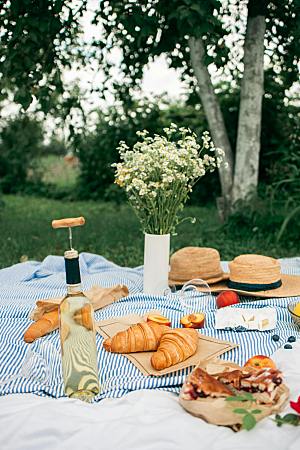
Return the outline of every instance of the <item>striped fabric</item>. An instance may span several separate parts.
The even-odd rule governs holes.
[[[62,257],[48,256],[42,263],[36,262],[22,263],[0,271],[0,394],[19,393],[34,393],[41,396],[64,397],[61,369],[59,339],[58,332],[54,332],[30,345],[23,342],[23,335],[30,322],[28,316],[38,299],[56,297],[65,295],[65,282],[64,261]],[[130,292],[129,296],[102,310],[96,312],[96,321],[112,317],[135,313],[142,315],[151,310],[159,310],[172,320],[172,326],[178,326],[181,315],[190,312],[187,306],[183,307],[178,293],[165,296],[151,296],[142,294],[142,266],[134,269],[120,267],[97,255],[82,252],[80,256],[80,265],[84,289],[97,285],[108,287],[119,283],[127,285]],[[288,337],[293,335],[299,338],[300,334],[290,317],[286,307],[289,302],[300,301],[300,298],[269,299],[243,302],[239,307],[248,308],[255,307],[276,306],[277,314],[277,327],[275,331],[261,332],[252,331],[237,332],[214,329],[215,297],[191,292],[185,295],[184,303],[194,310],[203,311],[206,315],[206,327],[201,332],[206,335],[238,343],[239,347],[225,354],[221,357],[242,364],[254,354],[263,354],[270,355],[287,341]],[[161,389],[178,393],[181,385],[189,370],[185,369],[162,377],[145,377],[122,355],[107,353],[102,347],[103,337],[97,335],[99,373],[102,389],[96,401],[110,397],[119,397],[133,390],[142,389]],[[283,273],[300,275],[300,258],[280,260]],[[274,342],[271,338],[274,333],[280,336],[280,342]],[[223,263],[223,269],[227,270],[227,264]]]

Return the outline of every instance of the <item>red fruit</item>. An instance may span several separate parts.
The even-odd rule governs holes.
[[[223,291],[217,296],[216,300],[217,308],[220,308],[228,306],[239,303],[240,301],[239,297],[237,293],[233,291]]]

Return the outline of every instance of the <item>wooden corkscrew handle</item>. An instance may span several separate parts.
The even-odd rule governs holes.
[[[72,218],[68,218],[53,220],[52,222],[52,226],[54,229],[59,228],[69,228],[77,226],[81,226],[85,224],[85,219],[82,215],[81,217]]]

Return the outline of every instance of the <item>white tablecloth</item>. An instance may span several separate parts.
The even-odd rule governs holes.
[[[300,450],[300,427],[285,425],[279,428],[270,418],[263,420],[251,432],[243,431],[236,433],[227,428],[210,425],[186,413],[178,403],[178,398],[175,394],[152,390],[134,391],[119,399],[106,399],[97,404],[86,404],[79,401],[65,398],[57,399],[39,397],[30,394],[5,396],[0,399],[0,450],[80,450],[98,449],[105,450],[182,450],[186,449],[233,450]],[[291,389],[291,399],[296,400],[300,394],[300,342],[298,341],[291,350],[281,349],[273,356],[278,366],[284,373],[286,382]],[[284,412],[293,412],[288,406]]]

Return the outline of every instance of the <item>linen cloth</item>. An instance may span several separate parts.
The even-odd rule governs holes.
[[[65,398],[55,399],[28,394],[18,394],[0,397],[0,450],[101,450],[181,450],[185,449],[210,450],[300,450],[300,428],[287,425],[277,428],[271,417],[259,422],[253,430],[236,433],[225,427],[219,427],[209,424],[185,412],[181,407],[175,394],[153,390],[138,390],[117,399],[105,399],[99,403],[89,405],[74,399]],[[292,350],[279,349],[273,357],[278,367],[284,372],[285,381],[291,390],[291,399],[296,400],[300,393],[300,341],[296,341]],[[283,414],[293,411],[287,406]]]
[[[65,292],[65,276],[64,261],[62,257],[48,256],[42,263],[36,262],[22,263],[0,271],[0,394],[34,393],[40,396],[64,397],[62,379],[58,332],[52,333],[32,344],[23,343],[23,335],[30,322],[28,316],[38,299],[63,296]],[[82,252],[80,256],[80,266],[84,288],[87,289],[97,284],[107,288],[116,284],[126,284],[131,292],[129,296],[95,313],[96,320],[102,320],[111,317],[135,313],[143,315],[150,310],[159,310],[172,320],[172,326],[178,326],[181,316],[187,312],[180,301],[178,293],[160,297],[141,294],[142,288],[142,266],[134,269],[120,267],[100,256]],[[207,335],[237,343],[239,347],[221,357],[242,364],[254,354],[272,354],[285,343],[290,335],[300,337],[299,331],[293,322],[285,306],[292,301],[299,301],[299,298],[272,299],[249,301],[238,306],[246,308],[276,306],[277,312],[277,325],[276,330],[262,333],[253,331],[237,333],[237,332],[214,329],[215,297],[205,294],[187,293],[184,299],[185,304],[190,304],[192,309],[205,312],[206,316],[206,328],[200,331]],[[98,361],[101,387],[101,393],[96,397],[95,402],[107,398],[120,397],[132,391],[143,389],[160,389],[178,393],[189,369],[182,370],[162,377],[145,377],[122,355],[107,353],[102,347],[103,338],[97,334]],[[300,258],[281,260],[282,272],[300,275]],[[274,332],[281,337],[277,343],[271,339]],[[227,270],[227,264],[223,262],[223,269]]]

